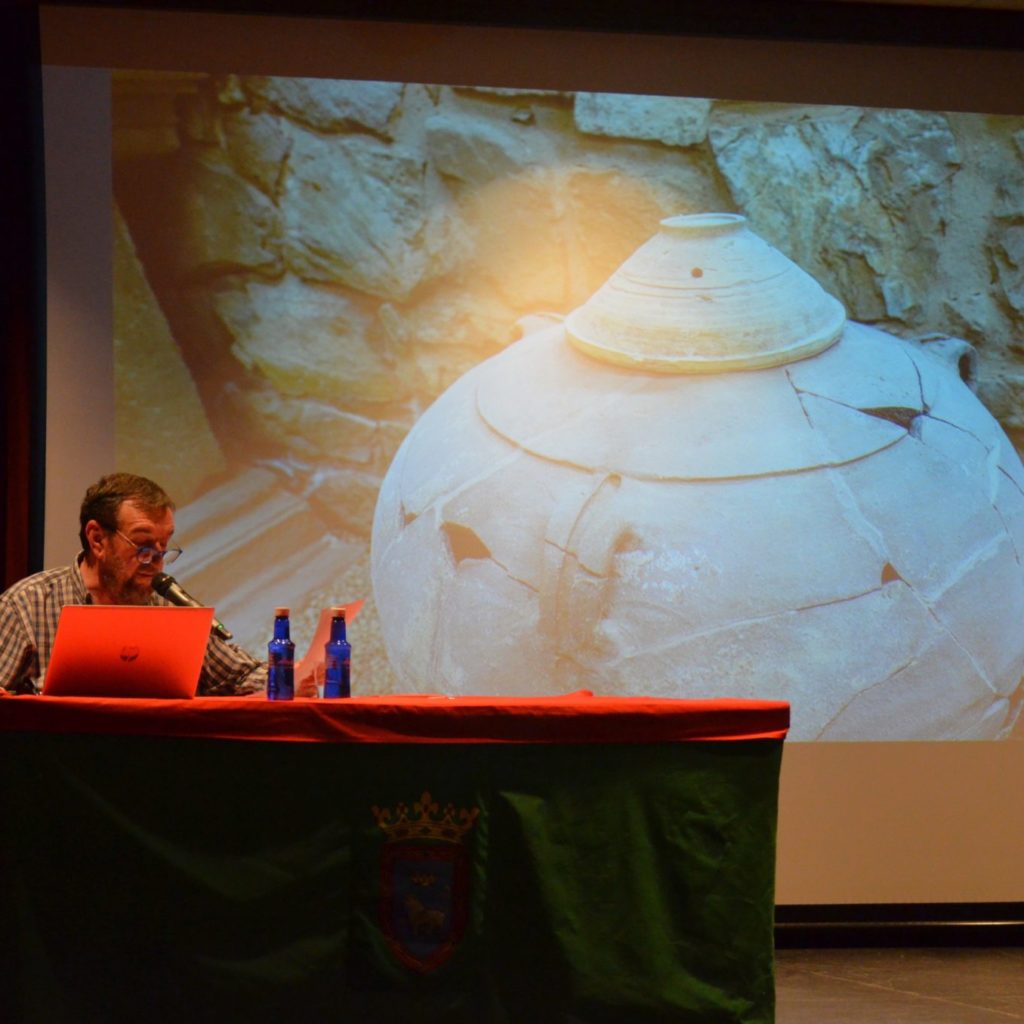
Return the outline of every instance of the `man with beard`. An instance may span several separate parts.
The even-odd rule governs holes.
[[[143,477],[123,472],[103,477],[87,491],[80,509],[80,537],[82,551],[70,566],[44,571],[18,582],[0,596],[0,692],[39,693],[48,666],[61,607],[68,604],[128,604],[165,605],[170,603],[152,591],[153,577],[182,552],[170,544],[175,527],[173,501],[156,483]],[[266,668],[241,649],[211,633],[197,690],[201,695],[242,695],[266,689]]]

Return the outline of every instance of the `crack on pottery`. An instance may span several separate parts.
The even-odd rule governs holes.
[[[880,407],[862,407],[857,410],[864,414],[885,420],[903,428],[914,437],[920,439],[920,430],[918,421],[922,415],[922,411],[911,407],[897,406],[884,406]]]
[[[788,382],[796,395],[802,413],[809,427],[813,430],[814,426],[808,409],[807,409],[802,396],[806,393],[812,393],[803,390],[795,383],[789,369],[785,368],[785,374]]]
[[[837,710],[811,739],[818,740],[827,738],[827,734],[855,702],[880,687],[896,681],[897,677],[916,664],[919,651],[915,651],[908,659],[895,668],[887,677],[880,679],[851,695]]]
[[[492,551],[475,530],[463,524],[451,521],[443,521],[441,527],[449,554],[456,567],[465,560],[493,560]]]
[[[1003,696],[984,670],[974,655],[968,650],[951,629],[939,617],[932,605],[922,599],[916,592],[913,587],[909,587],[911,592],[921,603],[943,634],[948,637],[966,658],[974,670],[977,676],[988,688],[993,696],[999,697]]]
[[[892,564],[891,562],[886,562],[882,568],[880,580],[883,586],[889,583],[898,581],[906,583],[906,580]]]
[[[1008,473],[1002,465],[998,466],[998,470],[1023,497],[1024,495],[1024,489],[1010,473]]]
[[[1013,550],[1015,560],[1019,566],[1021,562],[1020,552],[1005,517],[998,507],[994,503],[992,506],[994,512],[999,520],[1002,527]]]

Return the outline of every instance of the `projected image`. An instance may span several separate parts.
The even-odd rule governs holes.
[[[1012,442],[1021,424],[1016,347],[1024,333],[1024,118],[316,80],[121,73],[114,77],[115,265],[118,467],[154,475],[179,498],[180,576],[256,654],[265,646],[273,605],[291,604],[300,651],[323,605],[367,598],[353,631],[355,688],[364,692],[555,693],[571,690],[691,697],[746,696],[791,700],[795,739],[999,738],[1014,735],[1024,668],[1024,474]]]

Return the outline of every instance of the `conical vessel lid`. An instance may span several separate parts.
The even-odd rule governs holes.
[[[822,352],[838,339],[846,322],[845,308],[807,273],[749,229],[742,215],[723,213],[673,216],[661,221],[659,233],[638,249],[586,303],[571,313],[565,322],[569,340],[580,350],[601,361],[650,371],[672,373],[713,373],[777,366]]]

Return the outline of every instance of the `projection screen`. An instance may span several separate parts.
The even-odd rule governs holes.
[[[179,501],[180,578],[258,655],[274,604],[293,606],[293,637],[309,642],[322,606],[365,598],[352,630],[357,680],[374,692],[603,692],[786,698],[794,705],[782,799],[779,902],[1014,900],[1020,896],[1013,863],[1021,826],[1003,817],[1001,793],[1023,774],[1018,717],[1024,656],[1024,473],[1013,444],[1021,417],[1016,365],[1023,325],[1024,120],[998,88],[1015,55],[983,54],[976,94],[947,102],[941,52],[524,31],[319,24],[334,48],[308,47],[310,22],[122,15],[98,53],[72,38],[79,12],[46,12],[46,97],[50,306],[47,563],[72,557],[68,521],[84,486],[110,466],[155,476]],[[728,328],[709,341],[715,364],[698,366],[689,337],[623,357],[622,321],[643,320],[655,289],[728,309]],[[798,330],[825,332],[816,349],[756,362],[789,343],[777,306],[808,310]],[[195,43],[202,24],[218,38],[245,22],[279,41],[273,59],[240,34],[237,53]],[[87,407],[95,437],[62,411]],[[639,55],[627,75],[612,56],[623,48]],[[141,46],[135,33],[158,28],[162,46]],[[887,88],[863,71],[885,59]]]

